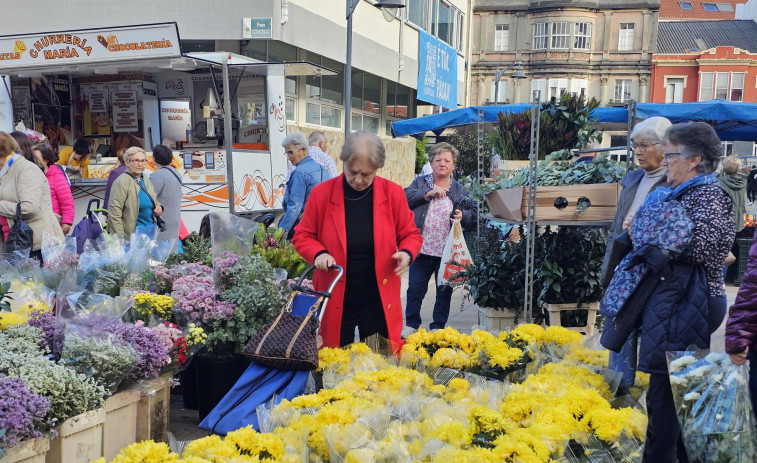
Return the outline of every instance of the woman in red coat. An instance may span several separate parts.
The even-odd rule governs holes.
[[[347,137],[340,158],[344,163],[344,174],[316,186],[307,201],[302,219],[296,230],[293,241],[296,250],[309,262],[313,262],[317,269],[314,278],[314,285],[317,290],[326,290],[335,275],[328,267],[337,264],[345,268],[345,277],[336,285],[323,317],[321,331],[324,347],[338,347],[353,343],[355,327],[359,329],[361,339],[377,333],[391,340],[395,349],[400,346],[400,334],[403,324],[403,311],[400,298],[401,281],[400,277],[420,250],[422,239],[406,200],[402,187],[376,175],[377,170],[385,165],[385,150],[378,136],[365,131],[359,131]]]

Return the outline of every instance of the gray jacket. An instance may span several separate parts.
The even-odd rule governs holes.
[[[166,226],[164,231],[160,232],[157,239],[162,240],[169,240],[174,239],[178,240],[181,216],[182,184],[179,180],[181,176],[174,167],[169,166],[160,168],[151,174],[150,178],[157,196],[157,201],[163,206],[164,210],[161,217],[165,222]],[[178,248],[178,242],[177,244],[174,249]]]
[[[644,169],[637,169],[626,174],[621,181],[621,185],[622,189],[619,196],[617,212],[608,232],[607,246],[601,271],[601,280],[605,288],[608,284],[612,274],[608,274],[608,263],[616,237],[622,233],[622,225],[634,201],[638,187],[645,173]],[[665,186],[667,182],[667,178],[664,174],[659,181],[653,185],[651,191],[661,186]]]
[[[404,190],[408,201],[409,208],[413,211],[414,215],[415,224],[422,234],[430,199],[425,197],[425,193],[431,190],[433,183],[432,174],[424,176],[419,176]],[[451,179],[451,183],[449,191],[447,195],[452,201],[455,209],[460,209],[464,215],[461,221],[462,229],[469,230],[476,226],[478,213],[476,201],[472,199],[462,185],[454,179]]]

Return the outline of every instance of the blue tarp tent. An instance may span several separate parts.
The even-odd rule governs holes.
[[[712,100],[703,102],[673,104],[637,103],[637,117],[643,119],[654,116],[668,117],[672,122],[695,121],[704,121],[714,126],[722,140],[757,141],[757,104],[719,100]],[[394,136],[411,135],[421,137],[427,130],[439,135],[447,128],[477,123],[479,107],[474,106],[455,110],[444,113],[391,123]],[[626,123],[628,119],[628,109],[624,107],[610,107],[606,108],[597,108],[593,113],[600,123]],[[484,114],[484,122],[492,123],[497,121],[497,115],[502,112],[517,113],[530,109],[531,104],[515,104],[513,105],[483,106]]]

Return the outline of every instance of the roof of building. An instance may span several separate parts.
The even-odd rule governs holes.
[[[724,0],[660,0],[659,19],[672,20],[698,19],[707,20],[726,20],[735,18],[735,13],[736,5],[746,3],[748,0],[734,0],[732,1]]]
[[[705,20],[703,21],[659,21],[658,26],[658,31],[656,53],[663,54],[676,54],[697,51],[703,51],[719,46],[731,46],[752,52],[757,52],[757,22],[750,20],[735,20],[719,21]]]

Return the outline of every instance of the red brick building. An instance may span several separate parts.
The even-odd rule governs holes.
[[[650,102],[659,103],[669,103],[692,102],[719,99],[734,101],[757,102],[757,24],[753,21],[692,21],[660,22],[658,26],[657,49],[652,59]]]
[[[731,20],[735,19],[735,13],[736,5],[747,3],[747,0],[724,1],[720,0],[660,0],[659,16],[660,20]]]

